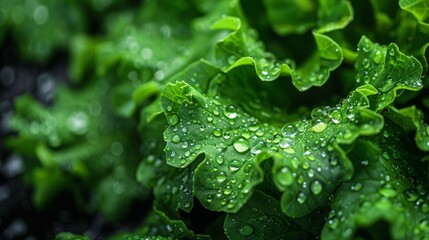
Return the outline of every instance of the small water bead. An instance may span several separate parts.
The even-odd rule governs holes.
[[[226,172],[221,172],[223,171],[219,172],[219,174],[216,178],[217,182],[220,183],[224,182],[227,178],[226,174],[224,173]]]
[[[276,176],[276,178],[279,184],[286,187],[291,185],[294,183],[295,179],[291,171],[288,167],[282,167],[278,172]]]
[[[281,139],[279,143],[279,146],[284,149],[287,148],[288,148],[292,147],[295,143],[294,139],[287,137],[282,139]]]
[[[311,184],[310,188],[313,194],[317,195],[321,193],[323,189],[323,187],[321,183],[317,180],[316,180]]]
[[[220,157],[219,155],[216,159],[216,162],[220,165],[222,165],[224,162],[224,157],[220,155]]]
[[[381,51],[379,50],[377,50],[374,55],[372,59],[375,64],[379,64],[381,61],[383,56],[382,55]]]
[[[178,116],[174,114],[172,115],[170,115],[169,118],[169,123],[174,126],[178,124],[179,120]]]
[[[379,189],[379,193],[384,196],[387,197],[395,197],[397,194],[396,190],[392,189],[390,185],[387,185],[383,187],[384,188]]]
[[[213,131],[213,135],[217,137],[223,136],[222,135],[222,131],[220,129],[216,129]]]
[[[388,50],[388,54],[393,57],[394,55],[395,57],[395,51],[394,47],[390,47]]]
[[[227,118],[231,119],[235,119],[238,115],[236,107],[233,105],[229,105],[225,108],[224,113],[224,114]]]
[[[304,193],[300,193],[298,196],[297,201],[299,204],[304,204],[306,202],[307,198],[307,197]]]
[[[291,138],[295,137],[296,133],[297,135],[298,130],[294,125],[290,124],[287,125],[282,128],[282,135],[286,137],[291,137]]]
[[[245,224],[239,228],[239,232],[243,237],[247,237],[251,236],[254,232],[254,228],[250,225],[249,224]]]
[[[235,159],[233,160],[230,162],[229,163],[229,167],[230,171],[235,172],[239,170],[242,165],[240,160]]]
[[[362,189],[363,185],[360,183],[355,183],[351,186],[351,190],[354,191],[360,191]]]
[[[320,123],[315,124],[312,128],[313,131],[317,133],[321,133],[322,132],[326,129],[327,125],[327,124],[323,122],[318,122]]]
[[[367,58],[363,58],[362,60],[362,64],[363,68],[367,69],[368,68],[370,67],[370,62]]]
[[[261,137],[265,134],[264,133],[261,129],[258,129],[256,132],[256,136]]]
[[[237,152],[242,153],[246,152],[249,148],[249,143],[247,139],[243,138],[238,138],[240,139],[237,139],[233,145],[234,148]]]
[[[231,135],[229,131],[225,131],[223,134],[223,138],[226,139],[226,140],[231,138]]]
[[[225,186],[225,187],[223,191],[223,194],[226,195],[230,195],[232,192],[232,187],[229,185]]]
[[[176,135],[173,136],[171,140],[173,143],[179,143],[181,141],[181,137],[180,136],[176,134]]]

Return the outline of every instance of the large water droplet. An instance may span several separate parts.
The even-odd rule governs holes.
[[[225,108],[224,112],[225,116],[230,119],[234,119],[238,116],[236,107],[233,105],[229,105]]]
[[[246,152],[249,148],[249,144],[248,140],[247,140],[244,138],[239,138],[233,145],[234,149],[238,152],[241,153]]]
[[[253,226],[252,226],[248,224],[245,224],[239,228],[239,232],[242,236],[247,237],[251,236],[254,232],[254,230]]]
[[[235,172],[239,170],[241,166],[241,162],[239,160],[235,159],[230,162],[229,163],[229,169],[233,172]]]
[[[181,137],[178,135],[174,135],[171,140],[173,143],[179,143],[181,141]]]
[[[327,124],[323,122],[319,122],[313,126],[312,129],[315,132],[320,133],[324,131],[326,129],[327,125]]]
[[[297,202],[300,204],[304,204],[307,199],[307,197],[304,193],[300,193],[297,199]]]
[[[219,172],[219,174],[216,178],[216,180],[220,183],[224,182],[225,181],[227,177],[225,173],[223,172]]]
[[[372,59],[374,62],[374,63],[379,64],[381,62],[382,58],[382,54],[380,50],[377,50],[374,55]]]
[[[287,137],[282,139],[281,139],[279,143],[279,146],[284,149],[287,148],[288,148],[292,147],[295,143],[295,141],[291,138]]]
[[[222,131],[220,129],[216,129],[213,131],[213,135],[217,137],[223,136],[222,135]]]
[[[291,171],[288,167],[282,167],[277,174],[276,177],[279,184],[286,187],[291,185],[295,182],[294,177]]]
[[[362,60],[362,64],[363,68],[367,69],[368,67],[369,69],[370,63],[370,62],[367,58],[363,58]]]
[[[311,185],[310,187],[312,192],[314,192],[312,193],[316,195],[320,194],[323,189],[323,187],[321,183],[319,181],[315,180]]]
[[[286,125],[282,128],[282,135],[288,137],[294,137],[297,133],[297,129],[294,125],[290,124]]]
[[[179,122],[179,119],[177,115],[173,114],[174,115],[170,115],[169,118],[169,123],[174,126],[175,125]]]

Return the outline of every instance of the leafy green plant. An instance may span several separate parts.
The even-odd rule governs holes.
[[[11,125],[20,135],[7,141],[11,149],[25,157],[27,169],[25,177],[35,188],[35,204],[43,206],[59,191],[72,191],[77,201],[90,211],[99,210],[112,221],[118,221],[132,202],[153,197],[153,210],[145,216],[143,226],[131,233],[117,233],[111,239],[204,239],[208,238],[251,239],[354,239],[361,238],[384,239],[429,239],[429,214],[427,156],[429,149],[429,129],[423,120],[429,100],[424,91],[428,86],[426,50],[429,44],[428,23],[429,2],[425,0],[392,1],[304,0],[299,1],[263,0],[251,4],[244,1],[145,1],[139,9],[121,11],[110,16],[105,35],[96,37],[84,35],[75,36],[70,46],[72,86],[58,89],[54,105],[46,108],[27,96],[17,99]],[[203,229],[193,229],[192,220],[186,217],[195,210],[196,200],[214,217]],[[77,235],[62,232],[57,239],[79,239]]]

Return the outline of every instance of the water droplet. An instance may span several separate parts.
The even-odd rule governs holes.
[[[241,166],[241,162],[239,160],[235,159],[230,162],[229,163],[229,169],[233,172],[235,172],[239,170]]]
[[[181,137],[178,135],[174,135],[171,140],[173,143],[179,143],[181,141]]]
[[[249,148],[249,144],[248,140],[247,140],[244,138],[239,138],[233,145],[234,149],[238,152],[241,153],[246,152]]]
[[[223,172],[219,172],[219,174],[216,178],[217,182],[221,183],[225,181],[227,178],[226,174]]]
[[[295,182],[294,177],[291,171],[288,167],[282,167],[278,172],[276,176],[276,178],[279,184],[286,187],[291,185]]]
[[[411,190],[406,190],[405,192],[406,198],[408,201],[413,202],[417,200],[418,198],[418,197],[417,193],[413,190],[409,189]]]
[[[314,192],[312,193],[316,195],[320,194],[323,189],[323,187],[321,183],[319,181],[315,180],[311,185],[310,187],[312,192]]]
[[[360,183],[355,183],[351,186],[351,190],[354,191],[360,191],[362,189],[363,185]]]
[[[393,57],[394,55],[395,57],[395,51],[394,47],[390,47],[388,50],[388,54]]]
[[[300,204],[304,204],[306,202],[307,198],[307,197],[304,193],[300,193],[297,199],[297,202]]]
[[[312,129],[315,132],[320,133],[324,131],[326,129],[327,125],[327,124],[323,122],[319,122],[313,126]]]
[[[224,113],[224,114],[227,118],[231,119],[235,119],[238,116],[236,107],[233,105],[229,105],[225,108]]]
[[[242,137],[246,138],[247,139],[251,138],[252,135],[251,135],[250,131],[246,129],[246,131],[245,129],[242,133]]]
[[[245,224],[239,228],[239,232],[242,236],[246,237],[251,236],[254,232],[254,228],[252,226],[248,224]]]
[[[223,136],[222,135],[222,131],[220,129],[216,129],[213,131],[213,135],[217,137]]]
[[[334,110],[329,114],[333,123],[337,124],[341,122],[341,112],[337,110]]]
[[[177,125],[177,124],[179,121],[179,120],[178,116],[173,114],[174,115],[170,115],[169,118],[169,122],[172,126]],[[167,110],[168,112],[168,109]]]
[[[397,192],[389,186],[386,186],[384,187],[380,189],[379,188],[379,193],[384,196],[387,197],[395,197],[397,194]]]
[[[286,125],[282,128],[282,135],[286,137],[291,137],[293,138],[297,133],[297,129],[294,125],[290,124]]]
[[[287,137],[282,139],[281,139],[279,143],[279,146],[284,149],[287,148],[288,148],[292,147],[295,143],[295,141],[291,138]]]
[[[367,69],[368,68],[370,67],[370,62],[367,58],[363,58],[365,59],[362,59],[362,64],[363,68]]]
[[[381,62],[382,58],[382,54],[380,50],[377,50],[374,55],[372,59],[374,62],[374,63],[379,64]]]

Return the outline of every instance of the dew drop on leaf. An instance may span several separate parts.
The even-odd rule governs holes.
[[[310,187],[313,194],[317,195],[321,193],[323,189],[323,187],[321,183],[319,181],[315,180],[311,185]]]
[[[307,197],[304,193],[300,193],[297,199],[297,202],[300,204],[304,204],[307,199]]]
[[[324,131],[326,129],[327,125],[327,124],[323,122],[319,122],[313,126],[312,129],[315,132],[320,133]]]
[[[249,144],[248,140],[247,140],[243,138],[239,138],[233,145],[234,148],[237,152],[242,153],[246,152],[249,148]]]
[[[388,54],[393,57],[394,55],[395,57],[395,50],[392,46],[390,49],[389,47]]]
[[[243,237],[247,237],[251,236],[254,232],[254,228],[250,225],[249,224],[245,224],[239,228],[239,232]]]
[[[234,172],[238,171],[241,166],[241,164],[239,160],[235,159],[230,162],[229,163],[229,170],[233,172]]]
[[[382,54],[380,50],[377,50],[374,55],[372,59],[373,60],[375,64],[379,64],[381,62],[382,58]]]
[[[224,113],[224,114],[227,118],[231,119],[235,119],[238,116],[236,107],[233,105],[229,105],[225,108]]]
[[[366,58],[362,59],[362,64],[363,68],[367,69],[367,67],[368,69],[370,65],[370,61]]]
[[[179,143],[181,141],[181,137],[178,135],[174,135],[171,140],[173,143]]]
[[[217,137],[220,137],[222,135],[222,131],[220,129],[216,129],[213,131],[213,135]]]
[[[220,183],[224,182],[225,181],[227,177],[225,173],[223,172],[219,172],[219,174],[216,178],[216,180]]]
[[[173,126],[177,124],[179,120],[177,115],[174,115],[174,114],[170,116],[169,119],[169,123]]]
[[[282,139],[281,139],[279,143],[279,146],[284,149],[287,148],[288,148],[292,147],[295,143],[295,141],[291,138],[287,137]]]
[[[290,124],[289,124],[285,126],[284,126],[282,130],[282,135],[286,137],[294,137],[297,133],[297,129],[294,125]]]
[[[276,176],[279,184],[286,187],[292,185],[294,182],[294,177],[292,174],[291,170],[287,167],[282,167],[279,171]]]
[[[351,186],[351,190],[354,191],[360,191],[362,189],[363,185],[360,183],[355,183]]]

